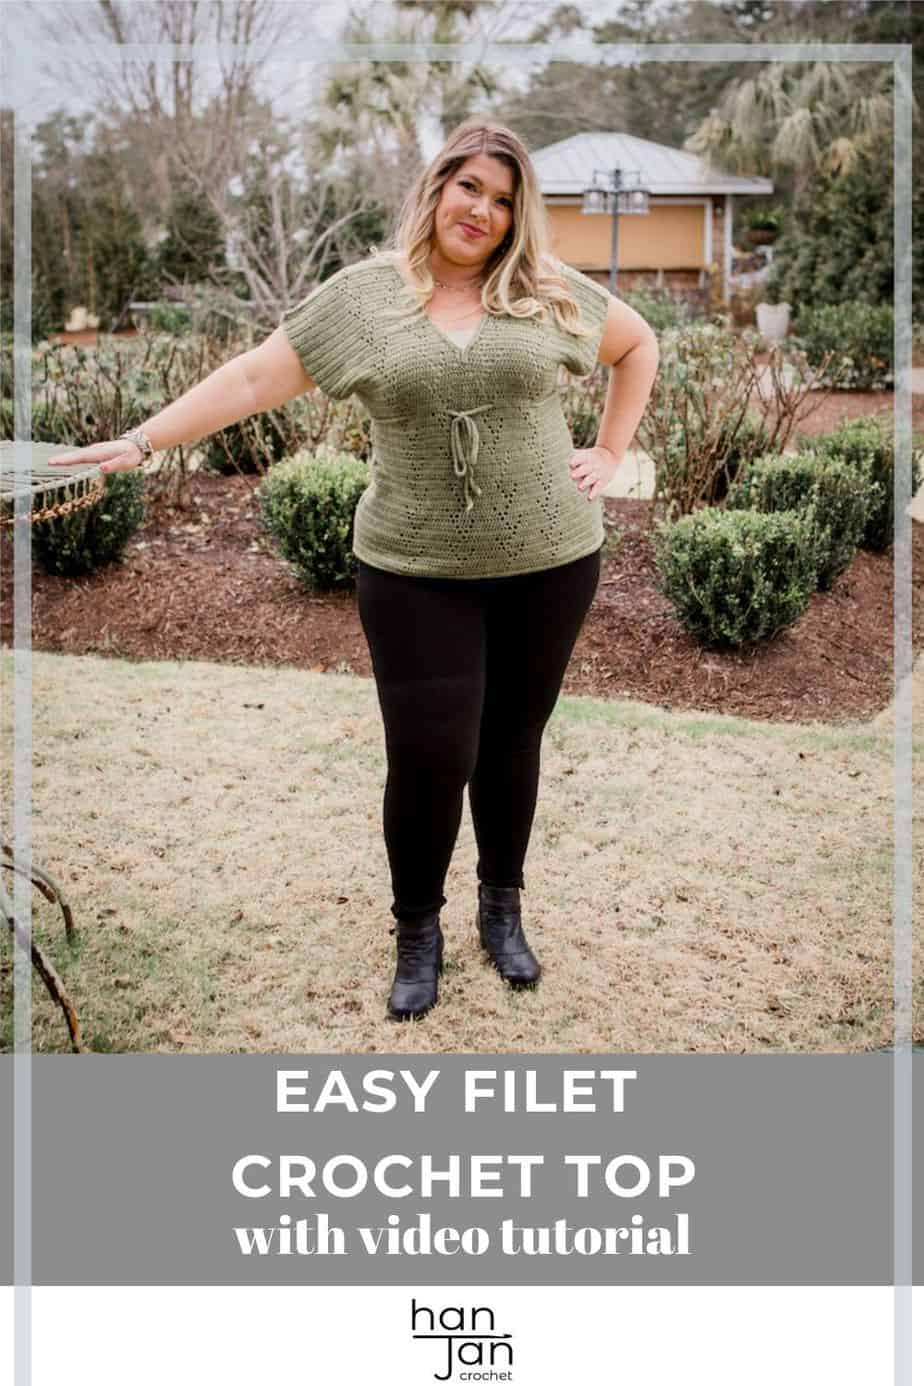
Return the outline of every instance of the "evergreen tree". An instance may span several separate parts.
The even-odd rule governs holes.
[[[85,218],[83,208],[87,191],[82,168],[92,141],[89,132],[90,117],[73,117],[60,108],[37,125],[33,138],[34,157],[32,191],[32,334],[34,343],[62,329],[72,307],[89,302],[89,262],[81,244],[80,227]]]
[[[167,235],[158,248],[158,268],[163,278],[174,283],[195,282],[208,279],[212,271],[221,271],[227,269],[223,231],[220,219],[202,194],[184,179],[173,188],[167,215]]]
[[[853,300],[874,304],[891,303],[893,290],[892,169],[890,150],[861,154],[849,174],[818,174],[796,198],[776,247],[776,268],[767,286],[768,300],[789,302],[795,307],[844,303]]]
[[[99,316],[103,329],[108,330],[131,298],[151,292],[155,286],[141,225],[126,184],[121,156],[110,131],[90,128],[90,116],[74,117],[59,109],[38,125],[32,140],[35,153],[32,189],[32,336],[36,342],[63,328],[74,305],[82,304]],[[4,322],[12,322],[12,302],[4,295]],[[12,212],[12,195],[5,202]]]
[[[74,211],[66,199],[56,199],[40,179],[34,179],[32,197],[32,338],[35,343],[62,329],[73,304],[87,302],[85,274],[72,275],[75,254]],[[70,252],[66,257],[61,247],[68,243]]]
[[[132,299],[145,298],[156,292],[156,276],[145,241],[140,218],[130,200],[117,153],[111,149],[93,149],[84,162],[86,195],[82,210],[80,248],[87,275],[86,301],[88,308],[99,316],[102,330],[109,330],[122,320],[127,305]]]

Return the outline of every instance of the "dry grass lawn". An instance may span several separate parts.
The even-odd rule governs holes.
[[[858,726],[781,726],[583,698],[562,698],[547,733],[541,798],[526,868],[525,927],[547,972],[535,993],[510,993],[480,957],[473,926],[475,848],[467,807],[446,891],[447,962],[440,1006],[420,1023],[395,1024],[384,1013],[393,967],[388,871],[379,824],[385,750],[373,683],[355,677],[207,663],[146,663],[34,653],[33,855],[60,883],[73,905],[80,941],[71,953],[57,911],[34,892],[34,927],[73,995],[89,1047],[98,1050],[175,1052],[509,1052],[858,1051],[891,1041],[892,753],[890,714]],[[33,987],[35,1051],[67,1050],[64,1023],[39,982]],[[9,837],[12,654],[2,652],[3,830]],[[4,1048],[11,1044],[11,948],[5,934],[0,949]],[[914,678],[918,728],[924,713],[924,664]],[[924,790],[920,733],[914,758],[917,804]],[[916,954],[917,1040],[921,1040],[921,964]],[[920,907],[922,874],[918,859],[914,889]]]

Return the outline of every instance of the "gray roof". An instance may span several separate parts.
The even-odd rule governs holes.
[[[773,192],[773,181],[767,178],[725,174],[709,169],[703,158],[695,154],[626,134],[599,131],[578,134],[535,151],[531,156],[544,195],[580,195],[591,182],[594,169],[639,169],[642,184],[653,194],[768,194]]]

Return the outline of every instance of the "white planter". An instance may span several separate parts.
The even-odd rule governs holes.
[[[790,306],[787,302],[774,305],[762,302],[757,305],[756,310],[757,327],[764,339],[770,342],[781,342],[786,336],[788,331],[790,314]]]
[[[78,305],[74,307],[70,317],[65,325],[64,330],[68,332],[74,332],[86,330],[88,312],[87,307]]]

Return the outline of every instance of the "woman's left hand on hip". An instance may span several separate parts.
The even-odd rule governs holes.
[[[569,463],[572,478],[588,500],[593,500],[611,480],[624,458],[599,445],[586,449],[580,449],[574,452]]]

